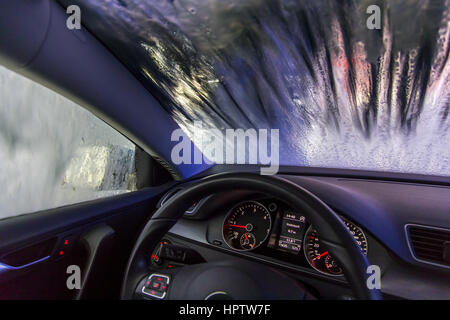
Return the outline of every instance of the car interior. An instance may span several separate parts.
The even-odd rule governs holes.
[[[281,163],[276,175],[260,175],[261,164],[244,164],[178,163],[173,160],[173,132],[184,125],[180,118],[192,116],[187,106],[184,114],[170,104],[137,68],[142,57],[132,50],[125,52],[123,46],[131,47],[125,28],[113,36],[112,20],[97,18],[101,10],[90,1],[15,0],[0,2],[0,65],[53,91],[83,107],[136,145],[133,165],[136,171],[136,188],[132,191],[6,217],[0,220],[0,299],[77,300],[97,299],[156,300],[318,300],[381,300],[450,300],[450,187],[448,150],[442,149],[439,165],[442,174],[423,172],[384,171],[353,167],[334,168],[325,166],[295,165],[287,160]],[[67,29],[68,8],[72,3],[81,6],[81,30]],[[69,286],[69,266],[80,266],[82,284],[75,290]],[[449,135],[443,134],[439,144],[450,146]],[[132,8],[139,19],[139,1],[130,1],[137,6]],[[121,1],[112,1],[111,8],[121,6]],[[448,117],[441,121],[449,132]],[[372,283],[372,274],[379,274],[379,279]],[[26,201],[18,193],[17,202]],[[161,87],[170,85],[162,80]],[[285,152],[281,157],[291,159]]]

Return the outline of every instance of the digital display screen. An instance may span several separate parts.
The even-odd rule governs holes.
[[[278,249],[291,252],[296,254],[301,251],[304,233],[305,231],[305,218],[303,215],[290,211],[285,211],[282,217],[281,222],[281,226],[277,245]]]

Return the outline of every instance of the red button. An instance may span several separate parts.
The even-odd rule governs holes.
[[[154,283],[153,283],[152,287],[155,289],[159,289],[160,285],[161,284],[156,282]]]

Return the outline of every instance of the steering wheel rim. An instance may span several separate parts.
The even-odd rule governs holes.
[[[155,248],[159,241],[182,216],[190,204],[216,192],[235,190],[237,188],[268,194],[282,200],[296,210],[301,210],[309,219],[321,236],[321,241],[343,268],[344,274],[352,289],[357,299],[381,300],[381,293],[377,288],[369,289],[366,284],[367,276],[366,271],[369,265],[367,258],[360,249],[345,225],[336,213],[312,193],[288,180],[278,176],[266,176],[249,173],[224,173],[210,176],[194,183],[171,198],[152,215],[141,232],[133,248],[127,264],[122,285],[121,299],[131,299],[139,281],[148,271],[143,261],[144,257],[143,247],[148,248]]]

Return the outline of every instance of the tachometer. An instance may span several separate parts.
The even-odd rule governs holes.
[[[270,232],[271,226],[271,217],[269,212],[261,203],[254,201],[247,201],[236,206],[228,213],[223,224],[223,236],[225,241],[231,248],[243,251],[253,250],[262,244],[267,238]]]
[[[344,272],[338,263],[321,244],[317,231],[311,225],[305,234],[304,247],[305,255],[310,265],[316,270],[320,272],[332,275],[340,275]],[[368,248],[366,236],[360,228],[353,223],[342,217],[341,218],[353,236],[365,255],[367,255]]]

